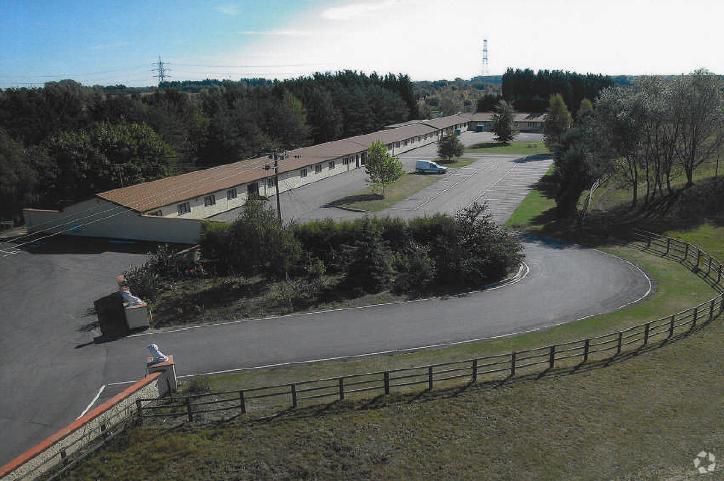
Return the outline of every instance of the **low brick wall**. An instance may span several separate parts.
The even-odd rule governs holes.
[[[32,480],[40,478],[69,463],[73,456],[81,454],[84,449],[100,438],[109,435],[112,429],[137,413],[137,401],[143,399],[156,398],[166,392],[166,386],[162,383],[165,378],[162,372],[154,372],[130,386],[123,391],[55,433],[0,468],[0,481]]]

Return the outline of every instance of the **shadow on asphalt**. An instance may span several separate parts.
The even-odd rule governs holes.
[[[107,252],[112,252],[134,254],[146,254],[157,249],[158,243],[145,241],[136,241],[112,239],[102,239],[67,236],[61,235],[46,239],[39,239],[43,234],[39,234],[32,237],[25,237],[16,242],[11,239],[6,241],[11,244],[31,242],[18,248],[32,254],[99,254]]]
[[[513,163],[526,163],[536,161],[546,160],[551,158],[551,154],[533,154],[535,155],[531,155],[520,158],[514,160]]]

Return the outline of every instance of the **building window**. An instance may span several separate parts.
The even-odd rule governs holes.
[[[178,215],[182,215],[190,212],[190,206],[189,202],[183,202],[185,203],[178,204],[177,207]]]
[[[315,167],[315,173],[321,173],[322,169],[322,165],[320,164],[316,164]]]
[[[227,190],[227,200],[237,199],[237,190],[236,188],[232,188],[232,189]]]
[[[328,165],[329,165],[329,169],[335,169],[335,161],[330,161]]]
[[[343,165],[348,165],[350,163],[350,159],[348,157],[344,157],[343,160]]]
[[[149,212],[148,211],[147,215],[152,216],[160,216],[162,215],[162,211],[160,210],[157,210]]]
[[[308,169],[304,168],[300,170],[300,175],[302,178],[307,177],[307,170]]]
[[[275,182],[274,178],[270,178],[272,177],[268,178],[267,179],[267,188],[274,188],[275,186]]]
[[[205,207],[212,206],[216,204],[215,195],[213,194],[204,197],[204,205]]]

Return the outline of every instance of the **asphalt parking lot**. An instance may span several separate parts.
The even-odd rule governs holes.
[[[487,202],[496,221],[500,223],[505,222],[528,192],[533,184],[543,176],[552,162],[550,158],[536,157],[526,159],[513,155],[465,154],[464,157],[477,160],[468,166],[457,169],[451,169],[437,182],[392,207],[376,214],[408,218],[437,213],[453,213],[475,201]],[[364,169],[358,169],[348,173],[337,175],[281,194],[281,208],[284,219],[300,222],[323,218],[348,219],[363,217],[364,213],[354,212],[334,207],[332,203],[346,196],[362,190],[367,186]],[[435,143],[398,155],[406,171],[414,172],[416,160],[437,158]],[[467,146],[494,140],[490,132],[463,132],[459,139]],[[542,134],[522,133],[515,138],[519,141],[536,141],[542,139]],[[239,215],[240,209],[215,216],[215,220],[232,221]],[[275,207],[276,200],[274,196],[268,200],[270,206]]]

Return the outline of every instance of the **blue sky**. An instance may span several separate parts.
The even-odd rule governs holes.
[[[279,0],[222,2],[178,1],[163,0],[83,1],[0,0],[0,85],[25,82],[43,82],[47,75],[68,74],[88,82],[96,81],[103,83],[116,80],[134,84],[152,81],[151,63],[159,54],[165,59],[180,59],[189,64],[200,63],[222,51],[244,46],[256,36],[248,32],[265,31],[289,20],[300,11],[313,5],[310,1],[285,1]],[[184,68],[178,67],[179,74],[191,76],[202,69],[195,67]],[[202,73],[217,73],[208,69]]]
[[[70,77],[87,84],[153,85],[151,65],[158,55],[171,64],[173,79],[238,78],[243,76],[288,77],[320,71],[348,68],[370,72],[405,72],[416,80],[467,78],[480,74],[482,39],[489,39],[490,74],[502,74],[507,67],[553,68],[612,74],[678,74],[702,67],[724,74],[724,30],[720,25],[724,12],[723,0],[563,0],[256,0],[176,0],[77,1],[59,0],[0,0],[0,87],[30,84]]]

